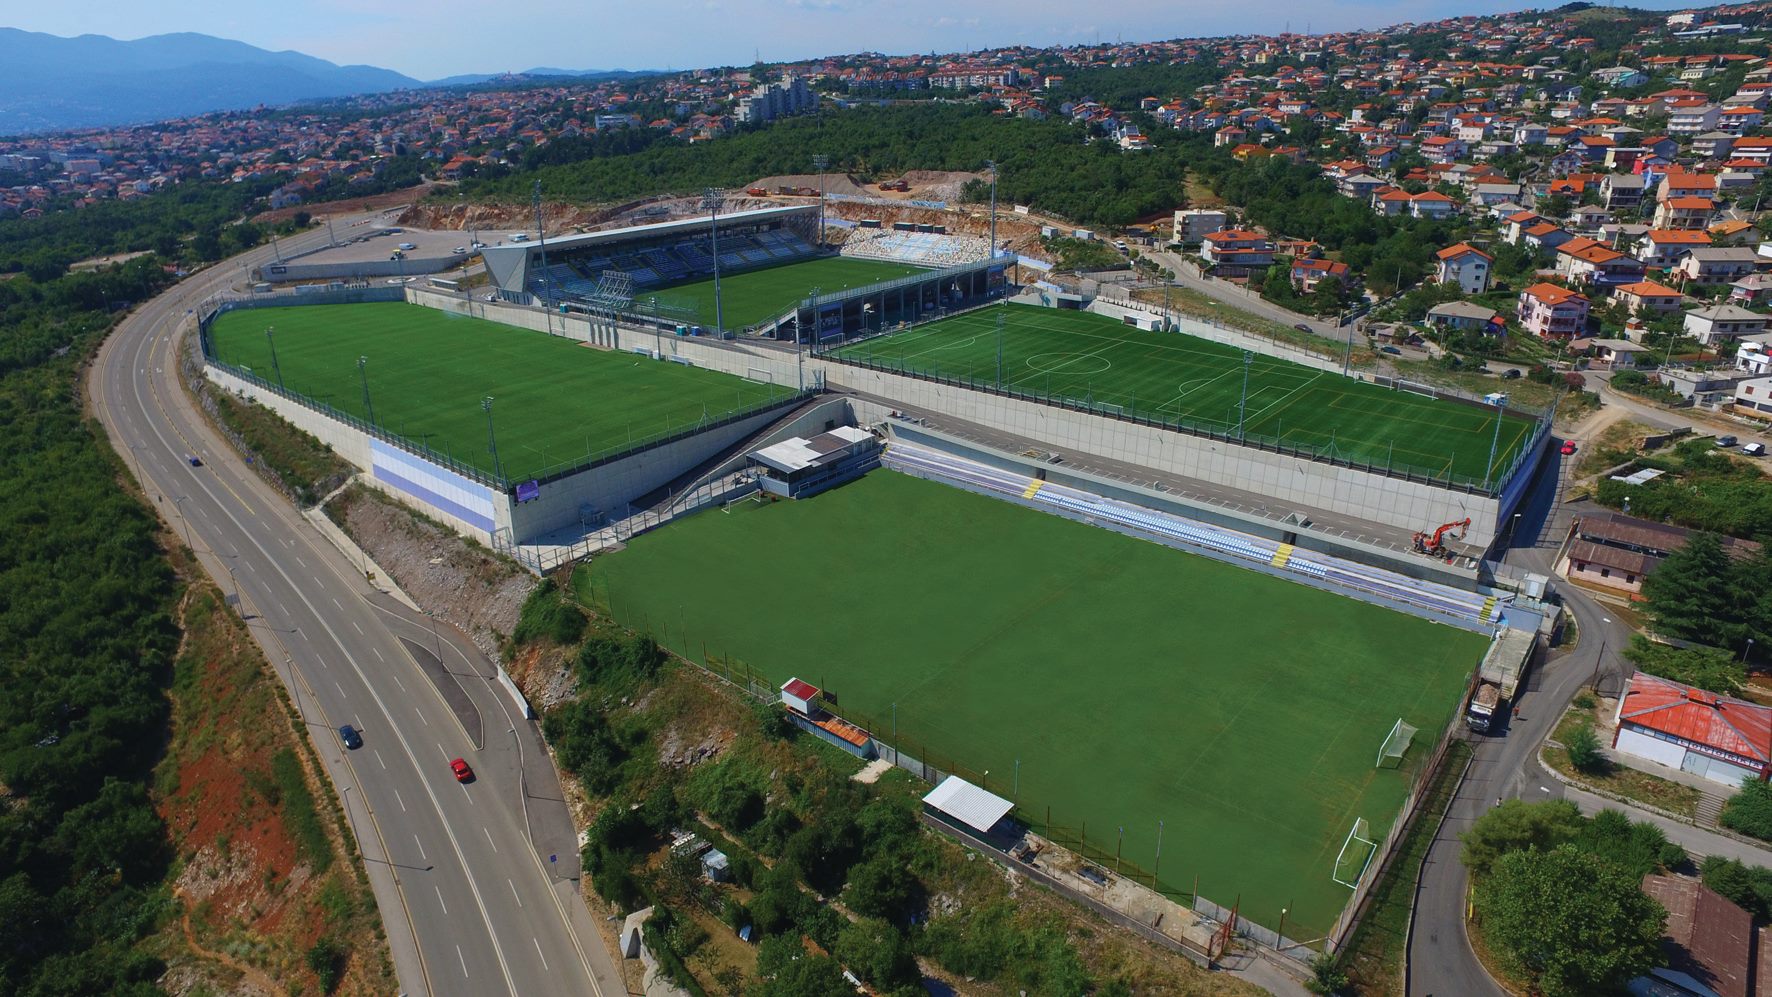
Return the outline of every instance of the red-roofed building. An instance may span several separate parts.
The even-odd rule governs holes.
[[[1490,278],[1490,267],[1493,257],[1463,242],[1436,252],[1437,278],[1440,283],[1457,285],[1465,294],[1480,294],[1488,289]]]
[[[1590,301],[1582,294],[1548,282],[1541,282],[1521,291],[1516,318],[1525,330],[1544,339],[1566,340],[1581,336],[1586,330]]]
[[[780,691],[783,704],[800,713],[809,716],[818,712],[816,702],[820,695],[820,689],[796,677],[783,684]]]
[[[1618,706],[1613,749],[1735,787],[1747,778],[1766,779],[1772,767],[1772,709],[1639,672],[1634,675]]]
[[[1294,260],[1291,269],[1291,281],[1295,289],[1307,293],[1315,290],[1317,286],[1325,280],[1338,284],[1346,284],[1350,274],[1348,264],[1322,259],[1308,259],[1300,258]]]

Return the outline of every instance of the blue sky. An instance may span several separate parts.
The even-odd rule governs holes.
[[[774,62],[866,49],[891,53],[949,51],[1016,43],[1046,45],[1117,39],[1142,40],[1188,36],[1378,27],[1402,21],[1518,9],[1529,1],[1438,0],[1299,3],[1295,0],[1121,0],[1106,4],[1069,0],[777,0],[523,0],[435,0],[395,3],[379,0],[182,0],[176,4],[137,0],[60,0],[52,3],[0,0],[0,25],[61,35],[93,33],[126,39],[173,31],[197,31],[273,49],[292,49],[340,63],[366,63],[429,79],[461,73],[518,70],[540,65],[568,68],[682,68],[748,64],[757,55]],[[1640,7],[1679,9],[1677,0],[1640,0]]]

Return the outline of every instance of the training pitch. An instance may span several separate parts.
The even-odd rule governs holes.
[[[365,420],[370,415],[385,430],[492,474],[500,465],[507,480],[521,481],[593,456],[604,456],[791,393],[792,387],[774,387],[716,372],[624,353],[595,350],[566,339],[402,302],[244,309],[221,314],[211,328],[212,349],[221,362],[250,369],[256,376]],[[489,449],[488,415],[481,401],[492,397],[491,419],[499,461]]]
[[[580,596],[695,659],[737,659],[775,686],[795,675],[839,694],[841,711],[907,752],[1013,799],[1035,825],[1050,820],[1072,839],[1085,823],[1091,851],[1158,874],[1166,892],[1199,893],[1227,908],[1241,896],[1243,915],[1273,928],[1286,907],[1286,935],[1304,941],[1323,936],[1351,894],[1330,875],[1354,818],[1365,817],[1380,841],[1407,795],[1406,771],[1374,768],[1380,745],[1399,716],[1420,729],[1403,767],[1416,768],[1455,710],[1466,675],[1478,665],[1488,641],[1471,633],[944,485],[882,470],[812,499],[709,511],[634,540],[574,576]]]
[[[825,295],[928,271],[924,268],[898,263],[842,257],[828,257],[723,275],[720,280],[725,329],[738,330],[779,316],[805,298],[815,286]],[[708,278],[651,291],[636,292],[633,308],[641,314],[648,314],[656,301],[660,315],[714,328],[716,316],[713,278]]]
[[[1240,426],[1244,438],[1312,449],[1341,459],[1481,485],[1505,473],[1534,430],[1534,420],[1519,415],[1503,418],[1499,434],[1493,409],[1398,391],[1258,354],[1250,354],[1245,399],[1243,350],[1183,334],[1140,331],[1103,315],[1007,303],[837,349],[835,356],[913,373],[997,384],[999,380],[997,319],[1003,315],[1000,383],[1019,392],[1084,401],[1114,412],[1237,435]],[[1493,472],[1485,471],[1492,445],[1496,451]]]

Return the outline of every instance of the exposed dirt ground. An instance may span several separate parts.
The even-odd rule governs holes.
[[[414,187],[377,194],[313,204],[300,204],[262,213],[253,219],[261,223],[272,224],[293,218],[298,212],[305,212],[316,219],[331,215],[372,211],[410,204],[425,196],[434,188],[434,184],[424,183]]]
[[[535,583],[534,577],[476,544],[469,543],[441,525],[425,520],[360,485],[352,485],[327,503],[326,514],[339,524],[392,578],[418,605],[467,633],[484,652],[496,658],[516,624],[522,603]]]

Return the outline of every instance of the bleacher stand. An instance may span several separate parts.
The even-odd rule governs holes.
[[[715,266],[709,237],[700,236],[676,242],[634,250],[621,250],[571,256],[530,275],[530,291],[545,297],[551,284],[555,297],[588,298],[593,294],[605,270],[618,270],[628,274],[636,291],[710,277]],[[752,234],[722,233],[720,239],[720,259],[723,272],[735,272],[816,256],[818,250],[793,230],[775,229]]]
[[[855,258],[879,260],[939,268],[981,261],[989,258],[989,245],[987,240],[974,237],[871,228],[855,230],[843,245],[841,255]]]

